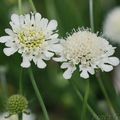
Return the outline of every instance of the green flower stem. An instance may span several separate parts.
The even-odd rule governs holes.
[[[85,95],[83,101],[83,107],[81,116],[81,120],[85,120],[86,119],[85,116],[86,112],[87,102],[89,95],[89,79],[86,80],[87,84],[86,82],[86,88]]]
[[[98,80],[98,82],[105,97],[108,105],[112,114],[115,119],[115,120],[119,120],[115,111],[109,98],[102,82],[102,80],[100,74],[99,70],[98,72],[97,70],[96,76]],[[89,12],[90,16],[90,24],[92,32],[94,32],[94,21],[93,8],[93,0],[89,0],[89,8],[90,14]]]
[[[82,102],[84,101],[84,99],[80,92],[76,86],[72,81],[73,80],[69,80],[70,83],[77,95]],[[95,120],[101,120],[95,112],[87,102],[87,107],[89,111],[93,116]]]
[[[94,20],[93,7],[93,0],[89,0],[89,11],[90,19],[90,23],[91,31],[94,32]]]
[[[18,113],[18,117],[19,119],[17,120],[22,120],[22,113],[20,113],[19,115]]]
[[[19,14],[22,14],[22,0],[18,0],[18,2]]]
[[[29,73],[31,81],[31,82],[35,91],[37,97],[41,106],[43,113],[45,117],[45,120],[50,120],[48,114],[43,100],[39,90],[35,81],[35,79],[31,68],[29,69]]]
[[[98,82],[103,93],[105,97],[110,110],[112,115],[114,116],[112,117],[116,120],[120,120],[119,119],[116,113],[110,100],[105,88],[102,81],[101,76],[99,71],[96,72],[96,77],[98,80]]]
[[[34,4],[32,0],[29,0],[29,2],[31,6],[33,11],[36,12],[36,9]]]
[[[22,77],[23,71],[22,67],[20,71],[19,84],[19,92],[22,96],[23,92],[23,85],[22,87],[23,83],[22,85]]]
[[[22,93],[22,68],[21,68],[19,81],[19,91],[21,95]],[[18,5],[19,13],[21,16],[22,12],[22,0],[18,0]],[[22,113],[20,114],[18,114],[18,116],[19,120],[22,120]]]
[[[0,71],[0,78],[3,92],[4,99],[7,100],[8,96],[7,81],[6,78],[6,71],[4,70],[2,71]]]

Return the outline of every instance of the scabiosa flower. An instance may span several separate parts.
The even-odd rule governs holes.
[[[67,40],[62,40],[61,44],[63,48],[61,52],[58,53],[59,57],[54,58],[54,60],[59,62],[63,62],[61,66],[62,69],[67,69],[64,73],[63,75],[65,79],[70,79],[74,71],[76,70],[77,66],[79,66],[80,76],[86,79],[87,78],[89,78],[89,74],[94,74],[96,69],[100,68],[103,71],[109,72],[110,71],[114,68],[112,67],[115,66],[119,64],[119,59],[115,57],[112,57],[112,56],[115,51],[115,47],[112,47],[107,40],[101,37],[96,34],[89,31],[90,30],[78,29],[78,31],[73,32],[73,34],[68,36],[66,39]]]
[[[116,7],[118,8],[113,8],[115,9],[111,10],[111,12],[109,12],[104,22],[103,26],[103,30],[104,36],[105,36],[111,40],[112,41],[118,43],[120,43],[120,7]]]
[[[14,14],[11,17],[10,26],[11,24],[12,29],[5,29],[5,31],[8,35],[0,37],[0,42],[5,44],[7,48],[3,48],[5,49],[3,50],[6,55],[9,56],[17,52],[21,54],[22,54],[23,60],[21,64],[21,66],[26,68],[30,67],[32,59],[38,68],[45,68],[46,66],[46,62],[45,64],[44,60],[50,60],[50,58],[54,55],[53,51],[54,53],[58,48],[59,50],[59,45],[57,44],[58,40],[57,38],[58,36],[56,29],[57,25],[57,21],[55,20],[51,20],[49,23],[47,18],[41,18],[41,15],[38,13],[34,13],[36,14],[31,13],[31,14],[20,15]]]
[[[16,114],[22,113],[26,113],[26,111],[28,107],[28,102],[26,98],[24,96],[20,95],[13,95],[10,97],[9,98],[7,102],[7,109],[10,114],[9,116]]]

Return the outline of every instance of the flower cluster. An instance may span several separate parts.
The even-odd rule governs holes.
[[[69,79],[71,78],[73,73],[77,68],[77,66],[79,66],[80,76],[84,78],[89,78],[89,74],[94,74],[96,69],[100,69],[107,72],[112,71],[113,67],[119,64],[119,59],[115,57],[111,56],[113,55],[115,51],[115,47],[109,44],[107,40],[95,33],[90,32],[90,30],[86,29],[78,29],[78,31],[74,31],[72,35],[70,35],[64,40],[62,40],[58,39],[58,35],[56,32],[57,23],[55,20],[51,20],[49,23],[47,18],[42,18],[40,14],[38,13],[34,13],[36,14],[30,13],[32,14],[21,15],[19,16],[15,14],[12,15],[10,24],[12,28],[13,29],[6,29],[5,32],[9,35],[1,37],[0,36],[0,41],[1,43],[5,43],[6,47],[5,49],[4,47],[4,52],[8,57],[16,52],[22,54],[23,60],[21,64],[21,66],[26,68],[30,67],[32,61],[36,64],[38,68],[45,68],[46,64],[43,60],[48,60],[56,54],[58,57],[54,58],[54,60],[59,62],[63,62],[61,66],[62,69],[67,69],[64,73],[63,75],[65,79]]]
[[[63,75],[65,79],[70,79],[74,71],[76,70],[78,64],[79,67],[80,75],[80,76],[86,79],[87,78],[89,77],[89,74],[94,74],[96,69],[100,68],[103,71],[109,72],[110,71],[114,68],[112,67],[115,66],[119,64],[119,59],[115,57],[112,57],[115,51],[115,47],[112,47],[112,45],[110,45],[108,41],[94,33],[90,32],[89,30],[79,29],[79,30],[74,32],[73,34],[68,36],[66,39],[67,40],[62,40],[61,44],[63,48],[63,50],[57,55],[60,57],[54,58],[55,61],[62,62],[61,68],[66,69],[67,69],[64,73]]]

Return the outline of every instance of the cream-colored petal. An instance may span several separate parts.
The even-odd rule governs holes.
[[[55,20],[51,20],[48,24],[47,29],[52,31],[56,29],[57,25],[57,21]]]
[[[31,65],[30,61],[27,57],[23,57],[23,62],[22,60],[21,66],[24,68],[29,68]]]
[[[5,55],[9,56],[15,53],[15,51],[16,53],[18,49],[13,47],[11,48],[4,48],[3,50],[5,54]]]
[[[89,75],[87,70],[82,70],[82,72],[80,74],[81,77],[85,79],[89,78]]]
[[[3,43],[4,43],[8,41],[13,39],[12,38],[11,36],[3,36],[1,37],[0,38],[0,42]]]
[[[16,14],[12,14],[11,18],[12,22],[16,25],[20,25],[19,16]]]
[[[109,71],[113,70],[113,66],[104,64],[103,65],[102,64],[100,68],[102,69],[102,70],[106,72],[111,72]]]
[[[38,59],[37,62],[37,67],[41,69],[45,68],[47,65],[46,64],[42,59]]]
[[[44,53],[46,57],[51,58],[54,54],[54,53],[47,51],[44,52]]]
[[[62,69],[67,68],[69,67],[70,63],[66,62],[62,63],[61,67]]]
[[[112,64],[110,65],[117,66],[120,62],[120,60],[116,57],[109,57],[107,63]]]

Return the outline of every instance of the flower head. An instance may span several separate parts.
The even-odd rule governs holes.
[[[9,111],[10,115],[17,114],[25,112],[28,106],[28,102],[26,98],[24,96],[18,95],[13,95],[8,99],[7,106],[7,110]]]
[[[119,59],[115,57],[111,57],[115,51],[115,48],[110,45],[108,41],[94,33],[90,32],[89,30],[85,30],[79,29],[79,30],[74,32],[73,34],[68,36],[66,39],[61,42],[63,49],[62,51],[58,53],[59,57],[58,58],[54,58],[55,61],[63,62],[63,63],[60,68],[67,69],[63,75],[65,79],[70,79],[74,71],[76,70],[78,64],[79,66],[80,76],[84,78],[88,78],[90,73],[91,74],[93,75],[95,73],[95,69],[99,68],[103,71],[109,72],[110,71],[114,68],[112,67],[115,66],[119,64]]]
[[[57,21],[53,20],[52,19],[49,23],[47,18],[41,18],[41,15],[38,13],[34,13],[36,14],[30,13],[32,14],[21,15],[13,14],[11,17],[10,26],[11,24],[12,29],[5,29],[5,32],[9,35],[0,37],[0,42],[5,44],[7,48],[3,48],[5,49],[3,50],[6,55],[9,56],[17,52],[21,54],[22,54],[23,60],[21,64],[21,66],[26,68],[30,67],[31,63],[29,63],[33,60],[35,64],[36,64],[38,68],[45,68],[46,66],[46,62],[45,64],[44,60],[48,60],[54,55],[53,51],[54,53],[59,47],[60,46],[55,44],[58,42],[57,36],[58,38],[58,34],[56,33]]]
[[[103,30],[104,36],[105,36],[111,40],[112,41],[118,43],[120,43],[120,7],[116,7],[118,8],[114,8],[110,13],[109,12],[104,22],[103,26]]]

